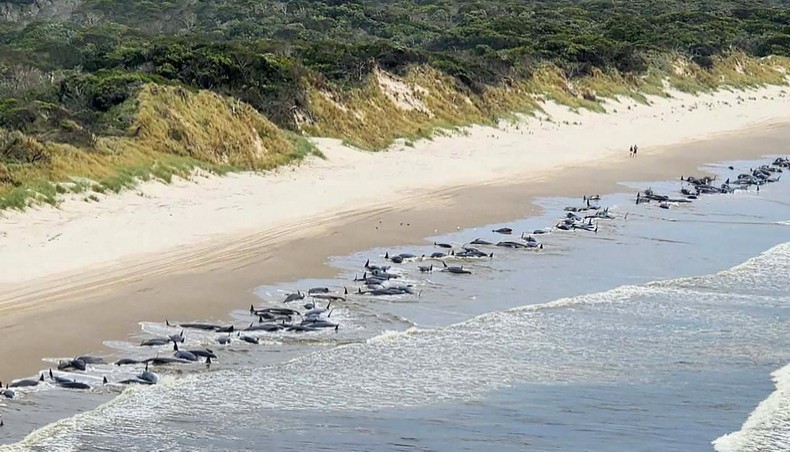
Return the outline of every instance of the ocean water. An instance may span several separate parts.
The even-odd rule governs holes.
[[[339,329],[306,334],[261,333],[262,344],[211,345],[217,334],[188,331],[186,347],[211,346],[220,356],[214,364],[157,369],[163,379],[158,386],[71,393],[46,385],[0,408],[6,423],[0,437],[11,450],[476,450],[494,447],[500,450],[790,451],[790,185],[786,180],[748,192],[711,196],[666,210],[653,205],[633,205],[634,193],[650,185],[657,192],[677,192],[678,180],[659,183],[624,182],[623,193],[604,196],[600,205],[610,206],[617,219],[599,222],[599,233],[558,231],[538,237],[546,246],[540,252],[486,247],[495,257],[462,263],[474,274],[420,273],[413,261],[392,268],[417,294],[383,298],[355,294],[354,277],[362,274],[364,261],[383,264],[385,253],[431,254],[434,240],[460,245],[479,237],[494,241],[501,238],[490,231],[503,225],[524,232],[555,224],[565,205],[581,205],[581,199],[542,198],[543,215],[427,239],[425,247],[374,249],[332,259],[340,274],[333,280],[301,280],[257,288],[263,306],[280,306],[284,292],[316,286],[349,287],[349,300],[333,304],[331,320],[340,323]],[[144,336],[178,333],[178,329],[158,324],[142,324],[140,334],[126,343],[112,343],[119,356],[151,356],[133,344]],[[140,370],[96,365],[84,379],[117,381]],[[211,321],[242,326],[252,321],[246,306]],[[707,170],[729,176],[726,165],[749,169],[756,161],[716,164]]]

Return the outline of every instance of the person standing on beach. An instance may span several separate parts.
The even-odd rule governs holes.
[[[637,153],[637,149],[638,149],[637,145],[634,145],[633,148],[633,157],[636,157]]]
[[[634,148],[632,145],[629,149],[629,157],[633,157],[634,155]]]

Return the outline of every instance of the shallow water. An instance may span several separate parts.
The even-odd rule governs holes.
[[[561,231],[538,237],[547,247],[539,252],[490,248],[495,258],[463,263],[474,275],[420,274],[415,263],[405,263],[393,269],[420,294],[383,298],[354,295],[353,279],[367,259],[382,264],[385,252],[431,254],[433,240],[461,244],[479,237],[496,241],[491,230],[504,225],[525,232],[555,224],[565,205],[581,205],[580,199],[542,199],[545,215],[428,239],[424,248],[373,250],[332,259],[342,275],[335,281],[305,280],[258,288],[264,304],[279,307],[286,291],[324,285],[352,290],[348,301],[335,304],[331,319],[341,324],[338,332],[262,334],[262,345],[212,346],[221,357],[207,371],[202,364],[161,372],[164,381],[155,387],[133,388],[112,399],[110,393],[76,393],[44,388],[6,404],[4,440],[19,440],[34,427],[85,411],[34,431],[15,447],[41,450],[106,449],[296,449],[369,450],[373,449],[478,450],[492,446],[502,450],[698,450],[734,450],[787,450],[790,427],[789,373],[790,351],[790,185],[785,181],[745,193],[704,197],[693,204],[663,210],[654,205],[634,205],[632,192],[647,187],[644,183],[624,183],[624,194],[607,196],[601,201],[619,218],[601,222],[598,233]],[[97,366],[90,375],[107,375],[114,382],[139,370]],[[211,344],[218,334],[188,331],[186,348]],[[153,354],[131,343],[113,343],[120,355],[143,357]],[[242,325],[251,321],[248,310],[243,307],[217,323]],[[140,337],[176,333],[179,329],[144,323]],[[658,192],[676,192],[678,181],[649,184]],[[710,169],[725,175],[728,164],[747,169],[755,162],[730,162]]]

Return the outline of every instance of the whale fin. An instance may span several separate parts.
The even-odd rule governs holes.
[[[385,259],[389,259],[389,255],[387,251],[385,254],[385,258],[384,256]]]
[[[166,324],[168,327],[171,326],[168,319],[166,319]]]
[[[206,364],[209,365],[213,362],[212,361],[210,356],[209,355],[206,359]]]
[[[347,287],[344,286],[344,295],[348,295],[348,291]]]
[[[103,383],[101,384],[106,385],[108,384],[108,382],[107,377],[105,377],[107,376],[103,377]]]
[[[52,379],[54,379],[53,373],[51,367],[49,370],[49,377]],[[1,388],[1,383],[0,386]]]
[[[339,323],[338,325],[336,325],[334,329],[336,333],[337,332],[338,332],[339,327]]]
[[[39,382],[43,382],[44,380],[44,375],[42,372],[40,375],[39,381],[38,379]]]
[[[175,351],[179,351],[177,343],[174,342],[174,345],[173,350]]]
[[[253,305],[251,303],[250,308],[250,314],[253,314],[255,310]]]

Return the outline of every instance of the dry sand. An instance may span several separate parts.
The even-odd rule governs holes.
[[[580,194],[615,190],[617,181],[660,179],[688,172],[701,163],[739,157],[756,157],[787,142],[790,135],[790,96],[784,87],[771,87],[749,92],[724,92],[698,97],[676,94],[674,99],[652,99],[650,107],[627,101],[610,105],[611,114],[573,113],[554,105],[545,106],[553,121],[535,117],[502,128],[470,127],[463,133],[391,149],[388,153],[368,154],[344,147],[334,140],[317,140],[328,160],[313,159],[297,168],[286,168],[269,175],[241,174],[224,177],[200,177],[168,186],[148,182],[137,189],[90,204],[73,198],[56,209],[47,207],[24,213],[6,213],[0,220],[0,327],[2,331],[0,379],[29,374],[42,367],[41,358],[103,351],[102,340],[126,339],[140,321],[226,319],[229,311],[253,302],[252,288],[261,284],[298,278],[330,276],[335,272],[324,264],[329,256],[381,245],[419,243],[426,235],[526,216],[536,210],[530,201],[534,196]],[[639,158],[628,159],[628,146],[639,144]]]

